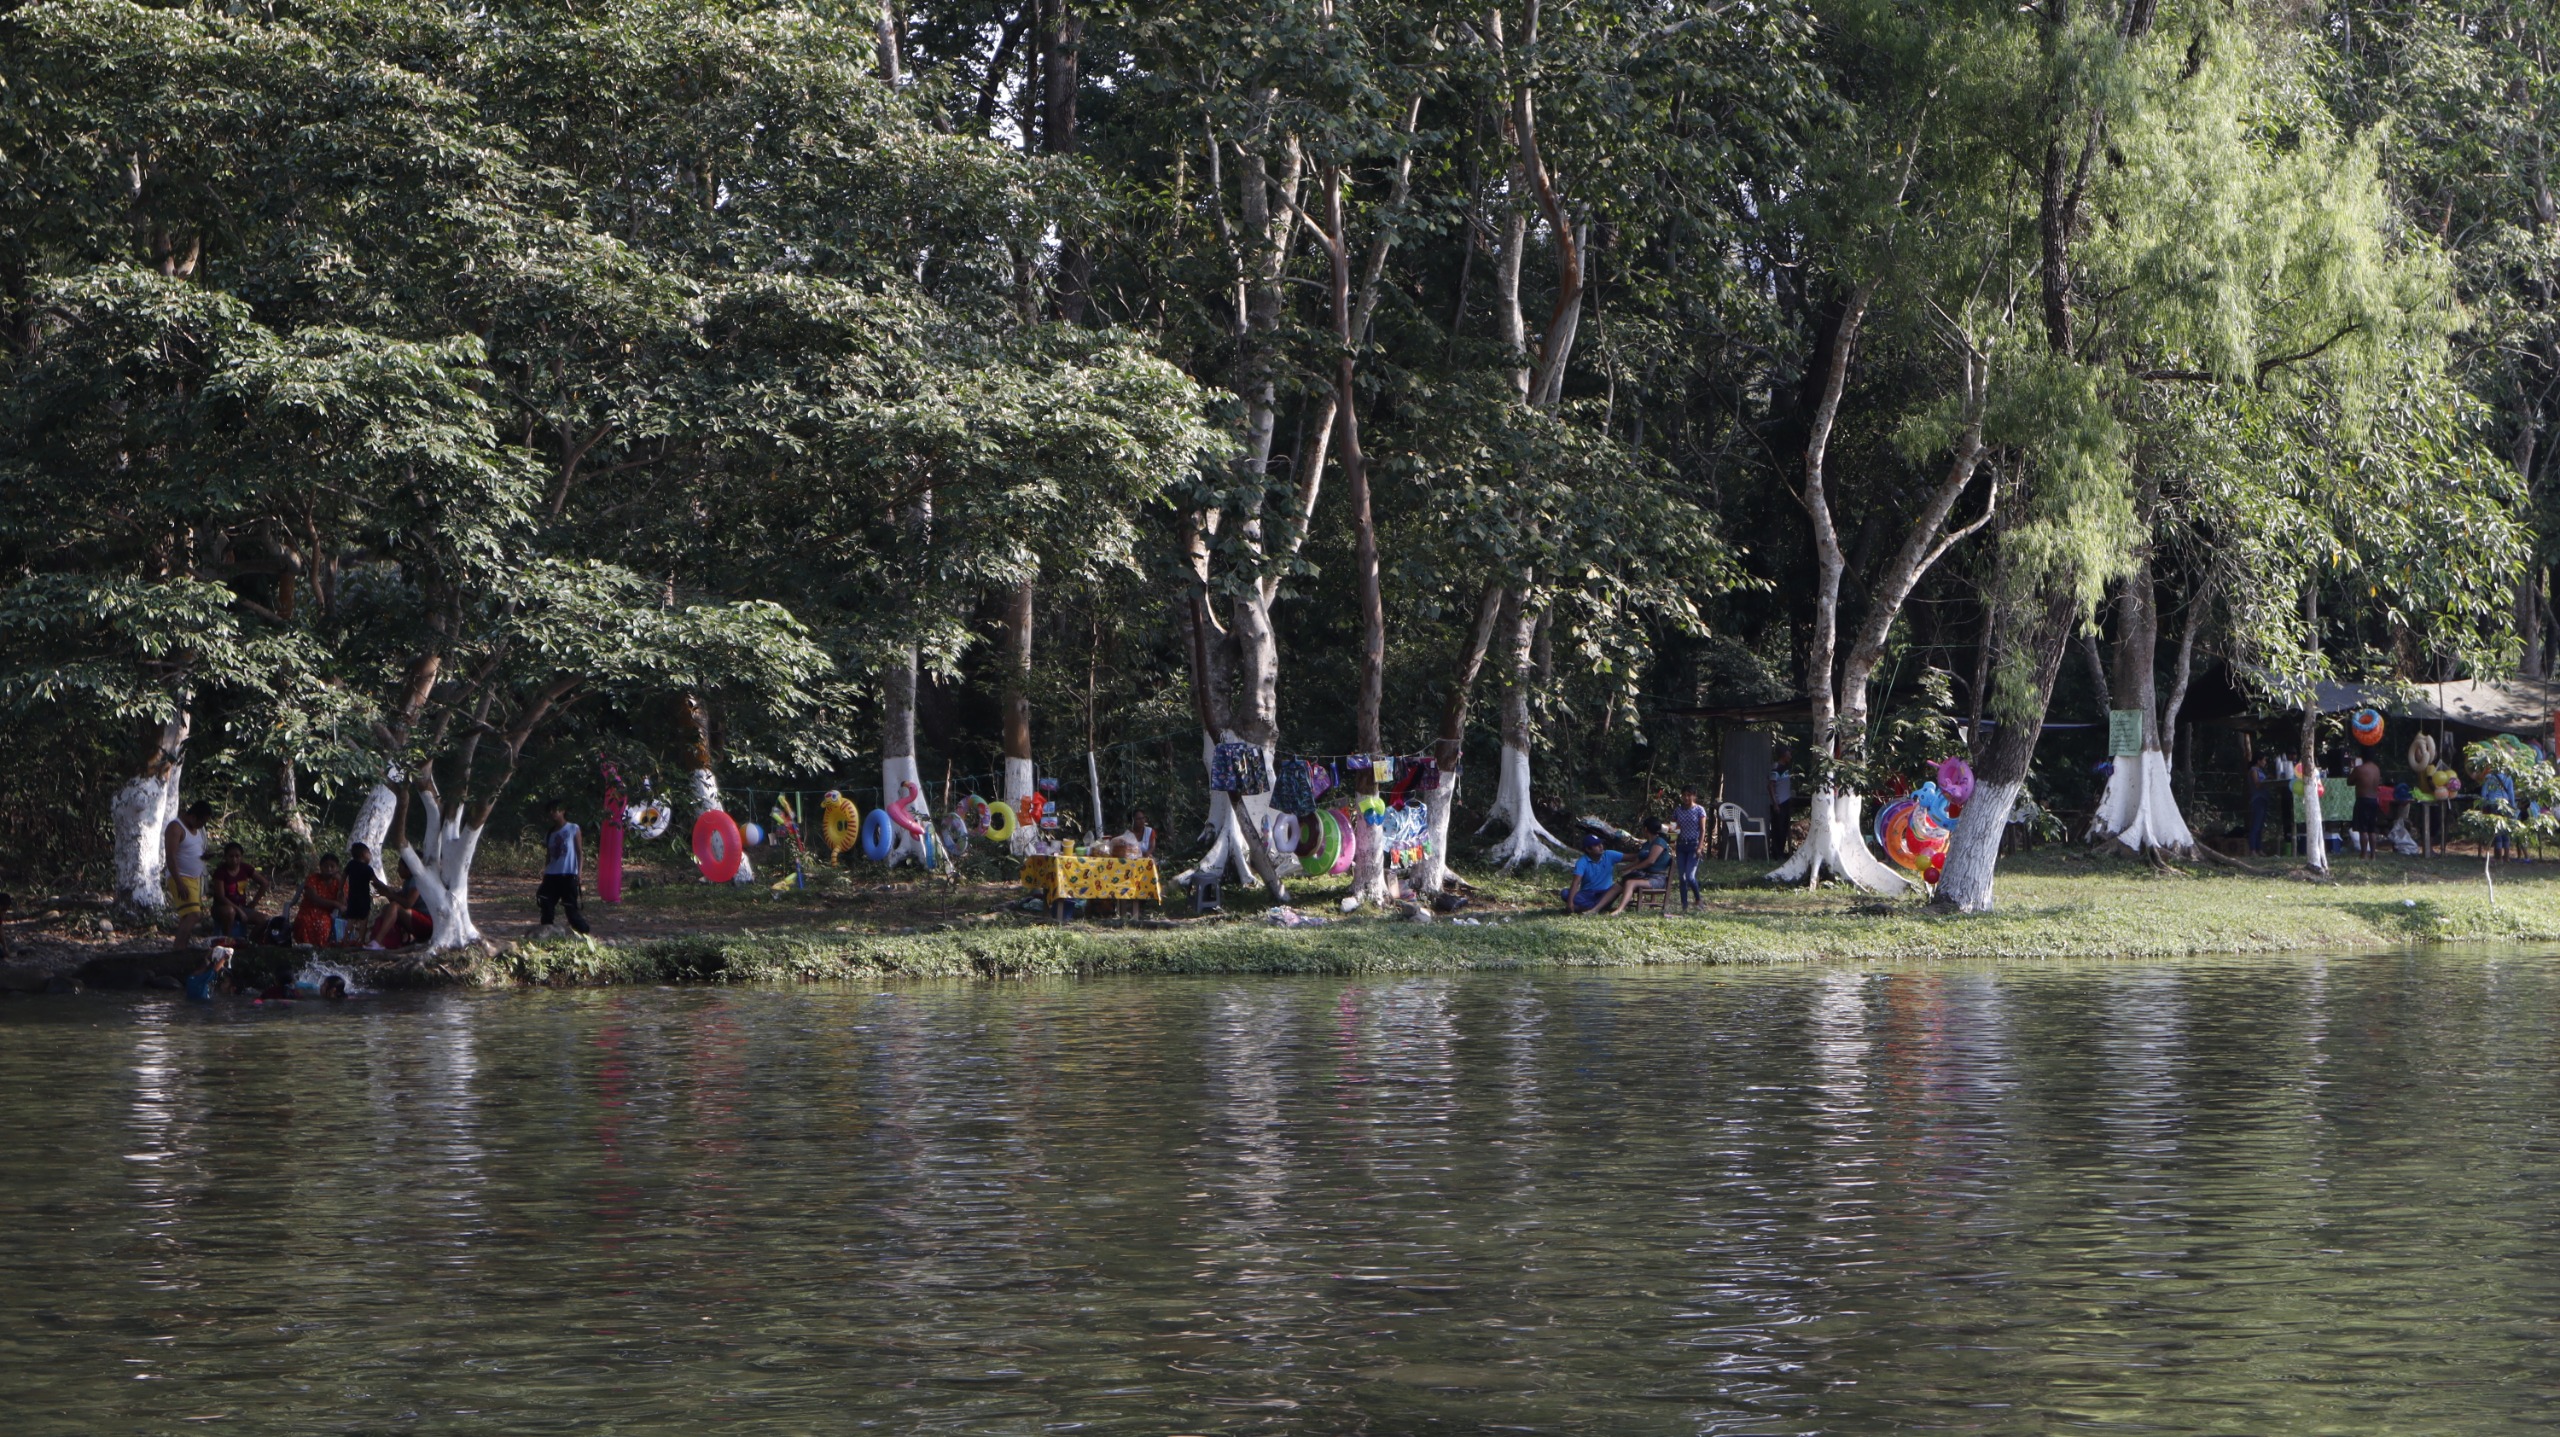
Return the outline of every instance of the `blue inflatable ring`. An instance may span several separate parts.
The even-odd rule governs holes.
[[[863,822],[860,834],[861,851],[866,858],[876,862],[888,859],[895,846],[895,837],[891,821],[885,810],[875,809],[868,814]]]

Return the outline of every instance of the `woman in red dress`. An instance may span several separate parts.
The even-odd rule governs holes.
[[[318,872],[307,877],[298,896],[293,927],[293,941],[297,944],[327,946],[332,942],[335,919],[345,906],[346,884],[335,855],[322,855]]]

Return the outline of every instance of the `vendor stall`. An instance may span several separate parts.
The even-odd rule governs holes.
[[[1085,857],[1070,855],[1033,856],[1024,861],[1020,877],[1021,885],[1038,891],[1053,908],[1068,901],[1097,900],[1161,903],[1160,875],[1156,863],[1150,858]]]

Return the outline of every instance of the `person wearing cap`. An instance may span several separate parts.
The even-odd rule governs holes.
[[[1609,897],[1617,884],[1615,868],[1624,855],[1608,851],[1601,835],[1587,832],[1582,841],[1583,858],[1574,867],[1574,884],[1563,892],[1568,913],[1589,914]]]

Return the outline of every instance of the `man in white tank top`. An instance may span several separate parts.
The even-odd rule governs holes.
[[[212,814],[211,804],[199,800],[166,826],[164,833],[164,887],[176,922],[174,946],[184,950],[190,943],[195,931],[206,915],[205,892],[207,870],[204,861],[206,829]]]

